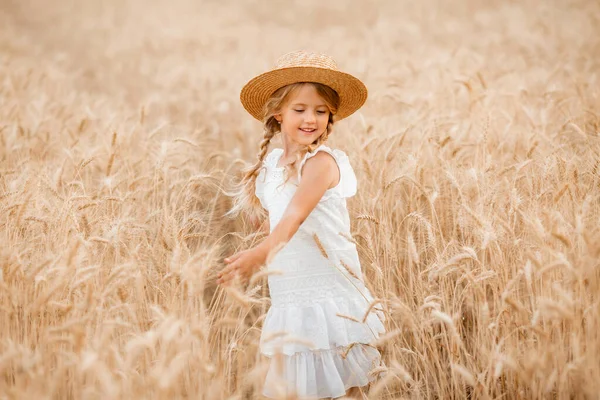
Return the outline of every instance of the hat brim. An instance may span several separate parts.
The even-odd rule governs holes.
[[[245,109],[255,118],[262,122],[264,105],[277,89],[290,84],[300,82],[314,82],[326,85],[335,90],[340,97],[340,105],[335,115],[338,121],[351,115],[365,103],[368,93],[366,86],[358,79],[351,75],[340,71],[315,67],[290,67],[273,70],[259,75],[248,82],[242,89],[240,95],[240,100]]]

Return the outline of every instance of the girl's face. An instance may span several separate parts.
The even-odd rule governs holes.
[[[312,143],[325,132],[328,124],[330,111],[326,104],[312,85],[307,84],[303,86],[294,93],[290,95],[290,99],[284,104],[280,113],[275,115],[276,119],[281,122],[281,132],[290,140],[301,145],[308,145]]]

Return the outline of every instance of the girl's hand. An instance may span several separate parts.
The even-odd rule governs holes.
[[[225,263],[229,265],[220,272],[218,274],[217,284],[226,284],[236,276],[241,276],[243,280],[248,278],[266,262],[266,256],[258,247],[254,248],[237,253],[229,257],[224,259]]]

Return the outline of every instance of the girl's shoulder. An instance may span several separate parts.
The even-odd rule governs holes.
[[[357,192],[357,181],[356,176],[349,159],[347,155],[344,151],[337,149],[333,149],[328,146],[322,144],[312,151],[306,153],[298,168],[298,179],[300,182],[302,168],[308,159],[312,158],[320,151],[329,153],[335,160],[340,172],[340,181],[337,186],[328,190],[338,194],[341,197],[351,197]]]

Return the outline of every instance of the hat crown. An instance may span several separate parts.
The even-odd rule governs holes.
[[[310,67],[323,68],[338,71],[337,63],[330,57],[324,54],[317,53],[301,50],[288,53],[281,56],[276,62],[276,69],[280,69],[294,67]]]

